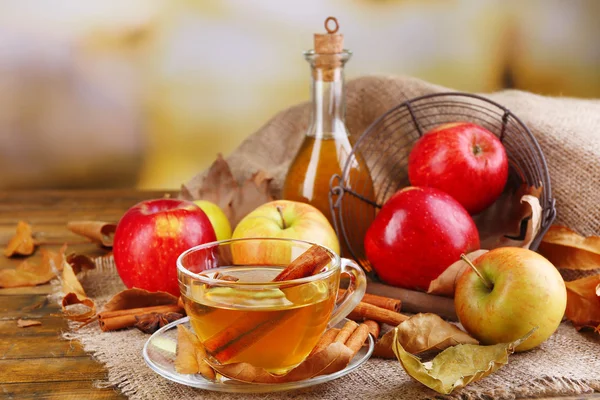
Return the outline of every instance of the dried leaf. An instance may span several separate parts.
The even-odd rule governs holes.
[[[452,264],[434,280],[430,284],[427,293],[445,296],[449,297],[453,297],[454,295],[456,280],[468,266],[462,259],[460,259]],[[482,255],[489,251],[482,249],[466,254],[466,257],[471,261],[473,261],[481,255]]]
[[[583,237],[569,228],[563,226],[553,225],[544,236],[540,244],[538,251],[559,269],[588,270],[600,269],[600,236]]]
[[[68,319],[79,322],[86,322],[95,316],[96,310],[94,301],[88,298],[83,288],[76,275],[75,270],[80,271],[85,267],[81,266],[84,265],[88,268],[95,268],[95,264],[90,260],[85,260],[85,256],[69,255],[63,262],[62,274],[61,278],[62,292],[67,294],[63,297],[62,304],[63,315]],[[71,261],[75,263],[73,267]]]
[[[240,185],[236,181],[227,162],[223,158],[220,153],[215,161],[211,166],[206,174],[197,176],[186,184],[182,185],[180,196],[188,200],[194,200],[203,199],[217,204],[224,212],[232,226],[236,226],[241,219],[256,207],[273,200],[270,191],[270,184],[273,178],[264,171],[259,171]]]
[[[436,314],[426,313],[422,314],[416,314],[400,324],[397,328],[386,333],[376,344],[373,355],[384,358],[396,358],[393,349],[394,338],[399,341],[403,348],[408,352],[413,354],[417,354],[429,351],[440,351],[452,346],[459,344],[478,344],[479,342],[463,331],[456,326],[445,321]]]
[[[113,244],[114,234],[116,230],[116,224],[102,221],[96,221],[84,220],[82,221],[72,221],[67,223],[67,228],[74,233],[87,238],[91,240],[92,242],[100,244],[106,247],[112,247]]]
[[[491,206],[483,212],[473,217],[480,234],[481,248],[492,249],[505,246],[528,248],[541,227],[541,214],[542,210],[539,201],[542,191],[541,187],[528,186],[524,184],[516,187],[508,187],[499,199]]]
[[[263,369],[247,363],[238,363],[223,365],[217,365],[208,360],[209,365],[223,376],[240,381],[251,383],[278,383],[299,381],[311,378],[316,376],[330,374],[344,369],[349,363],[353,356],[353,351],[343,344],[338,342],[334,342],[322,350],[309,356],[298,366],[284,375],[274,375]]]
[[[61,305],[62,305],[63,314],[67,319],[78,322],[87,322],[96,315],[96,308],[95,303],[84,295],[79,295],[73,292],[69,292],[63,297]]]
[[[62,285],[62,292],[68,294],[73,293],[83,299],[87,297],[83,288],[81,284],[77,278],[75,273],[72,267],[69,263],[65,261],[63,265],[62,277],[61,281]]]
[[[74,273],[77,274],[83,271],[91,270],[96,268],[96,263],[89,257],[82,254],[78,254],[72,253],[66,256],[66,261],[72,268]]]
[[[0,270],[0,286],[5,288],[14,287],[34,286],[47,283],[55,277],[58,271],[62,270],[64,257],[64,253],[66,249],[66,244],[57,252],[50,251],[46,249],[40,249],[41,259],[40,264],[34,264],[28,260],[25,260],[14,269],[8,269]]]
[[[27,320],[19,319],[18,318],[17,325],[20,328],[24,328],[34,326],[38,326],[42,325],[42,322],[37,320],[25,319]]]
[[[111,298],[108,303],[104,306],[103,311],[113,311],[129,309],[173,304],[177,304],[178,298],[166,292],[151,292],[141,289],[133,288],[121,291]]]
[[[35,245],[34,240],[32,236],[32,231],[31,226],[27,223],[23,221],[19,221],[16,228],[16,232],[14,236],[10,239],[4,251],[4,255],[7,257],[17,254],[22,255],[31,255],[35,249]]]
[[[464,387],[489,375],[508,363],[508,356],[513,353],[516,347],[531,336],[535,328],[522,338],[510,343],[506,343],[487,346],[482,346],[471,344],[462,344],[448,348],[440,353],[431,361],[422,363],[418,357],[412,355],[403,348],[401,342],[395,338],[393,344],[393,350],[404,369],[414,379],[441,394],[449,394],[454,390]]]
[[[600,275],[595,275],[568,282],[565,282],[567,290],[567,305],[565,315],[569,320],[571,320],[576,328],[580,329],[584,327],[591,327],[600,332]]]
[[[195,374],[199,373],[207,379],[214,380],[216,376],[214,371],[205,360],[206,358],[206,353],[197,336],[182,325],[177,325],[177,346],[175,364],[175,368],[178,373],[185,374]]]

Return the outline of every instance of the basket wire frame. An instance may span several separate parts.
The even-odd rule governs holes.
[[[375,210],[380,208],[390,196],[403,187],[410,185],[408,178],[408,157],[415,142],[426,132],[438,125],[451,122],[468,121],[482,126],[498,136],[505,148],[509,162],[509,186],[523,183],[536,188],[542,187],[540,202],[542,209],[541,228],[529,248],[535,250],[556,216],[555,206],[546,161],[538,142],[524,123],[507,108],[482,96],[457,92],[448,92],[425,95],[407,101],[391,109],[374,121],[357,140],[340,176],[336,174],[331,177],[329,198],[335,230],[339,238],[344,242],[351,257],[358,261],[371,277],[376,277],[364,253],[363,242],[365,233],[375,214]],[[349,180],[350,163],[353,159],[352,155],[360,155],[367,163],[375,189],[373,198],[364,195],[368,192],[365,179],[362,187],[351,186]],[[359,210],[355,202],[345,201],[349,196],[361,199]],[[526,225],[520,230],[524,236]]]

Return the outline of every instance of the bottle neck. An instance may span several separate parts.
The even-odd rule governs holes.
[[[338,137],[348,137],[348,132],[345,126],[344,70],[343,64],[350,57],[343,53],[339,55],[322,55],[312,54],[310,59],[312,76],[311,83],[312,107],[310,124],[307,133],[308,136],[314,137],[320,139],[330,139]]]

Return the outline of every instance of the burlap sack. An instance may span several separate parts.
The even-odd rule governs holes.
[[[508,108],[528,126],[540,144],[548,164],[558,214],[556,222],[570,227],[584,235],[600,234],[600,211],[595,196],[600,194],[600,101],[563,98],[552,98],[511,90],[484,96]],[[277,192],[280,188],[288,167],[302,141],[309,120],[309,104],[305,103],[282,111],[240,145],[228,158],[234,174],[239,179],[246,178],[259,169],[265,170],[274,175],[274,187]],[[350,81],[347,85],[347,127],[355,141],[375,119],[393,107],[409,99],[430,93],[447,92],[453,90],[408,77],[364,77]]]
[[[293,400],[298,399],[369,399],[378,400],[409,399],[413,400],[446,398],[416,382],[405,373],[398,361],[372,358],[351,374],[331,382],[303,390],[269,394],[236,394],[212,392],[196,389],[172,382],[158,375],[147,366],[142,357],[142,349],[149,336],[135,329],[112,332],[102,332],[96,322],[64,334],[65,339],[79,340],[85,349],[108,369],[108,380],[97,384],[102,387],[113,387],[132,399],[141,400],[166,400],[275,399]],[[578,333],[569,322],[562,324],[553,336],[539,347],[529,352],[511,355],[508,365],[486,378],[452,394],[448,400],[504,400],[520,398],[571,396],[600,391],[600,336],[592,332]],[[99,309],[115,294],[124,288],[116,271],[112,257],[100,259],[98,268],[84,274],[81,281],[88,295],[95,300]],[[70,322],[71,328],[75,328],[78,324]]]

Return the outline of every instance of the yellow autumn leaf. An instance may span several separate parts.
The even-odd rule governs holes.
[[[505,343],[488,346],[484,346],[469,344],[462,344],[448,348],[437,355],[433,360],[424,363],[417,357],[411,354],[404,349],[396,333],[393,344],[393,350],[405,371],[413,378],[433,390],[441,394],[449,394],[456,389],[462,388],[491,374],[508,363],[508,356],[513,353],[516,347],[529,338],[536,328],[535,328],[523,337],[511,343]]]

